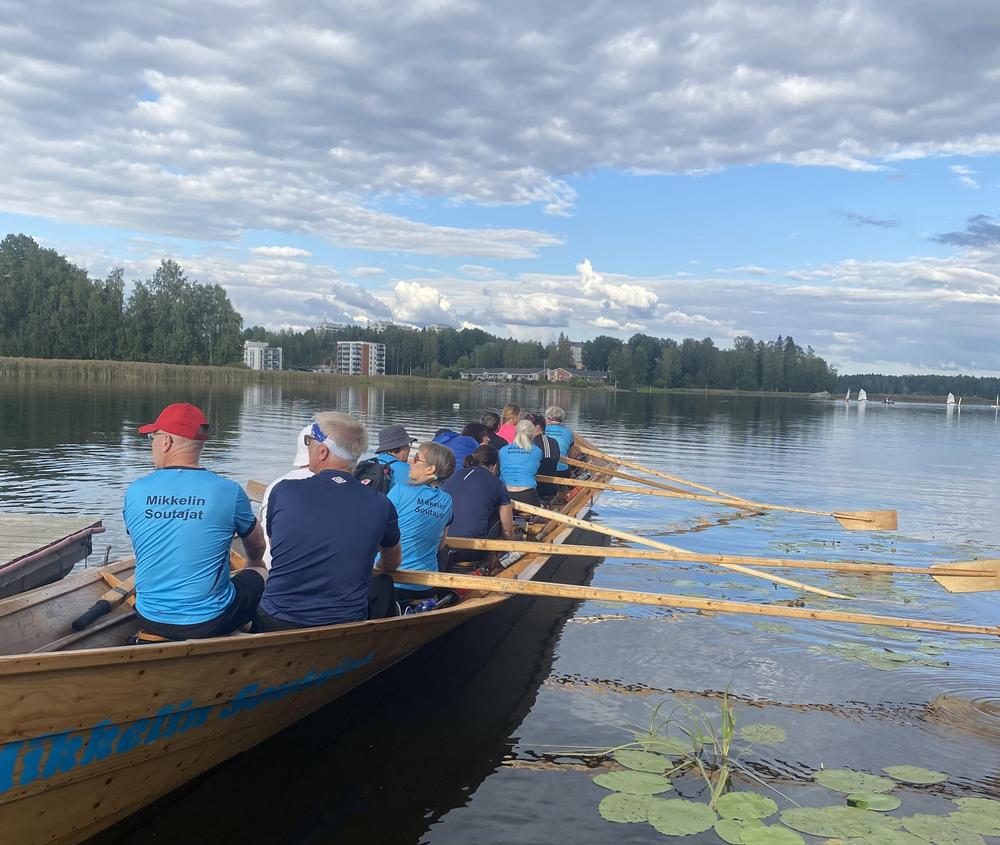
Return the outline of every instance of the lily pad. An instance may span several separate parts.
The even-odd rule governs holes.
[[[861,809],[882,812],[887,812],[897,809],[902,803],[898,796],[881,793],[863,792],[850,793],[846,799],[848,804]]]
[[[722,840],[730,845],[743,845],[742,833],[748,823],[729,819],[721,819],[713,825],[715,832]],[[757,824],[761,824],[758,820]]]
[[[924,643],[918,646],[918,652],[929,655],[938,655],[943,653],[944,649],[942,646]]]
[[[954,803],[961,807],[963,811],[972,811],[996,818],[1000,822],[1000,801],[993,799],[970,797],[954,799]]]
[[[777,812],[778,806],[774,801],[766,796],[753,792],[731,792],[718,799],[715,803],[715,809],[722,818],[743,821],[753,819],[764,819]]]
[[[1000,640],[993,638],[981,637],[983,638],[968,638],[960,640],[961,646],[965,648],[1000,648]]]
[[[935,668],[946,668],[950,666],[950,662],[944,659],[918,653],[913,657],[913,662],[923,665]]]
[[[878,793],[887,792],[894,788],[895,783],[890,779],[848,769],[823,769],[815,774],[815,780],[823,786],[833,790],[846,793],[867,792]]]
[[[648,814],[649,796],[620,793],[616,792],[603,798],[598,807],[600,815],[607,821],[618,823],[631,823],[644,822],[648,820]]]
[[[971,809],[948,814],[948,816],[957,827],[983,835],[1000,836],[1000,816],[994,815]]]
[[[647,773],[664,774],[671,765],[669,761],[663,755],[637,750],[619,750],[614,753],[613,757],[615,761],[629,769]]]
[[[611,772],[598,775],[593,779],[594,783],[607,789],[619,792],[640,795],[653,795],[668,791],[673,787],[671,781],[664,777],[650,773],[631,771],[622,771],[620,772]]]
[[[753,827],[744,829],[742,836],[743,845],[805,845],[805,840],[797,833],[789,828],[778,825],[763,825],[759,827]]]
[[[846,845],[927,845],[927,840],[902,830],[881,830],[876,833],[851,838],[850,840],[839,840]]]
[[[901,819],[903,827],[908,831],[936,845],[985,845],[985,840],[977,833],[965,829],[956,824],[954,820],[946,816],[938,816],[926,814],[919,814]]]
[[[798,831],[818,836],[831,837],[852,838],[878,834],[896,829],[900,826],[900,821],[893,817],[853,807],[840,805],[817,808],[794,808],[781,813],[780,818],[783,823]]]
[[[919,642],[921,638],[918,634],[903,630],[898,630],[881,626],[867,626],[860,626],[860,629],[878,638],[904,642]]]
[[[648,822],[660,833],[670,836],[681,836],[703,832],[713,827],[718,818],[716,814],[708,805],[682,799],[651,799],[648,813]]]
[[[793,633],[794,629],[788,625],[780,623],[756,621],[751,623],[754,628],[762,632],[769,633]]]
[[[784,729],[778,726],[765,724],[750,724],[740,728],[738,732],[743,739],[762,745],[774,745],[786,741],[786,733]]]
[[[881,770],[896,780],[904,783],[926,785],[939,783],[947,780],[949,775],[943,772],[935,771],[920,767],[908,765],[887,766]]]

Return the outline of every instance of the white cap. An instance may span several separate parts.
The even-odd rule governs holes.
[[[312,425],[310,424],[303,427],[298,436],[296,446],[296,451],[292,466],[295,467],[305,467],[309,465],[308,449],[304,440],[305,436],[311,434],[312,430]]]

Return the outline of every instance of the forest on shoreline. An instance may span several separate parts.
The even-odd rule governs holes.
[[[424,328],[390,325],[378,330],[361,326],[274,331],[261,326],[246,327],[222,286],[191,281],[177,262],[165,259],[150,279],[126,282],[123,268],[114,268],[105,279],[93,279],[54,250],[41,247],[30,236],[10,234],[0,242],[0,356],[242,367],[242,343],[249,338],[283,348],[286,368],[307,369],[332,364],[338,340],[367,340],[386,344],[386,374],[452,379],[463,369],[475,367],[573,367],[572,343],[563,335],[550,345],[495,336],[481,329]],[[768,341],[736,336],[731,348],[719,348],[711,338],[675,340],[637,333],[625,341],[604,334],[581,344],[584,369],[609,371],[609,383],[621,389],[676,388],[809,393],[827,390],[836,395],[863,387],[870,393],[979,396],[992,399],[1000,390],[1000,378],[939,375],[841,375],[810,347],[802,348],[790,336]]]

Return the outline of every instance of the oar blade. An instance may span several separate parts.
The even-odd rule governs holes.
[[[994,591],[1000,591],[1000,559],[987,559],[976,561],[964,561],[960,563],[936,565],[931,570],[932,577],[949,592],[956,593],[964,593]],[[942,574],[942,570],[956,569],[966,572],[974,570],[984,573],[984,575],[976,576],[953,574],[955,575]]]
[[[864,511],[839,511],[832,513],[842,527],[848,530],[861,531],[892,531],[897,529],[897,510],[866,510]]]

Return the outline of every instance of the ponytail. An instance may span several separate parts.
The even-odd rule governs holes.
[[[463,459],[463,468],[468,468],[476,466],[487,468],[495,466],[499,463],[499,455],[498,451],[495,447],[488,445],[481,445]]]
[[[535,424],[529,420],[525,419],[517,423],[514,443],[520,448],[528,451],[532,448],[535,431]]]

